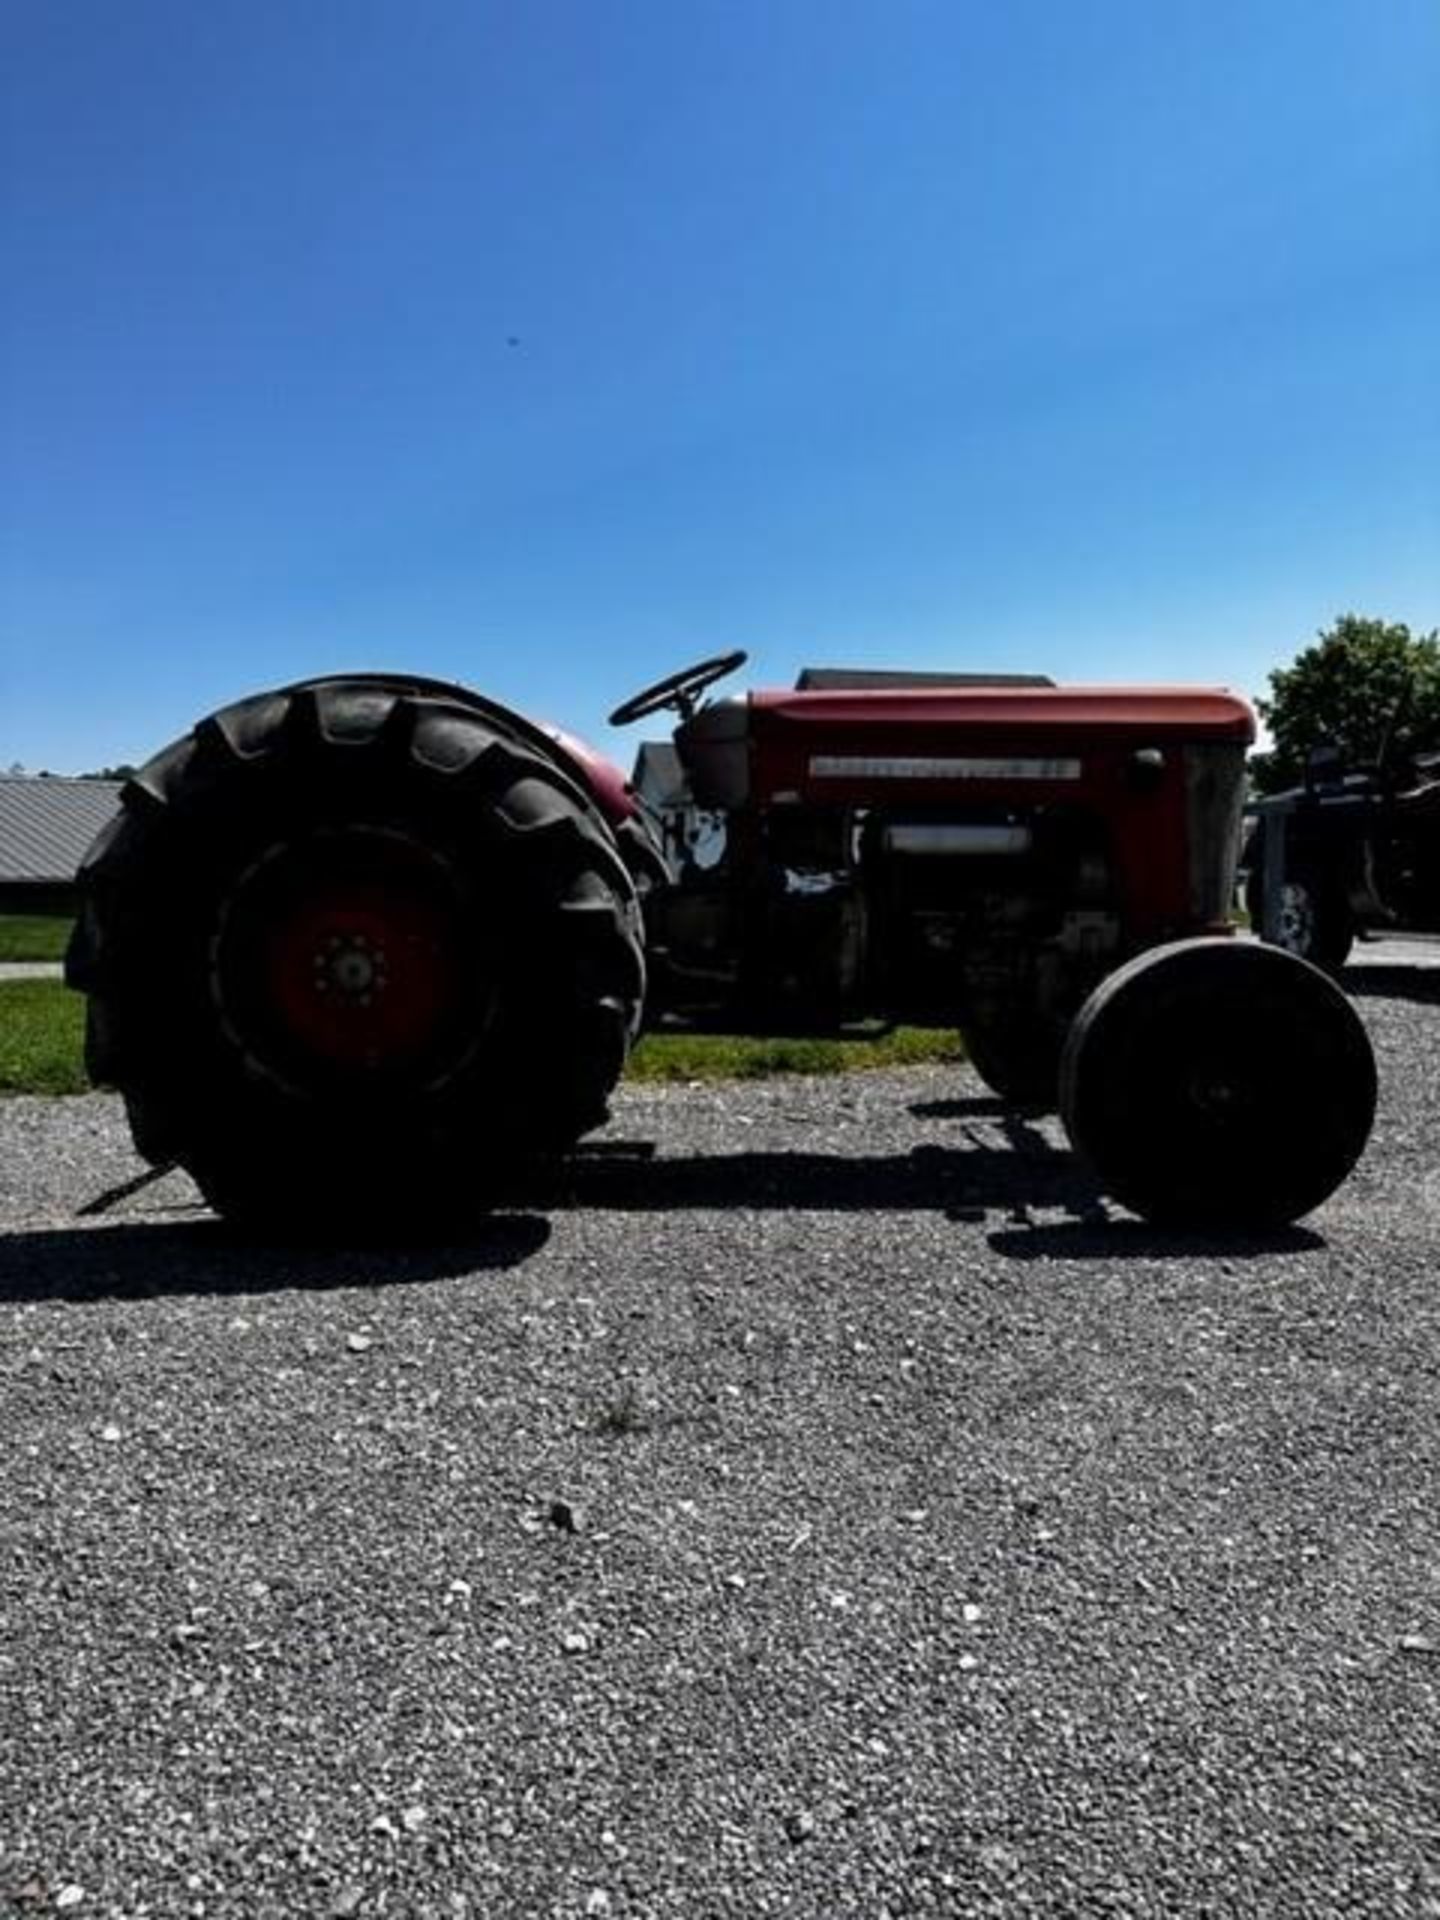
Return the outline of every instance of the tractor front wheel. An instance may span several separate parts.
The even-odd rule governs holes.
[[[1061,1063],[1060,1110],[1071,1141],[1115,1199],[1155,1223],[1194,1228],[1272,1227],[1295,1221],[1325,1200],[1343,1181],[1363,1151],[1375,1113],[1376,1071],[1369,1041],[1358,1015],[1339,987],[1319,969],[1275,947],[1223,938],[1191,940],[1144,953],[1108,977],[1089,998],[1072,1027]]]

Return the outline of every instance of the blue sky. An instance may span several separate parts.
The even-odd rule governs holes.
[[[1249,691],[1344,609],[1435,626],[1440,612],[1440,14],[1428,0],[990,0],[407,0],[8,0],[0,15],[4,299],[0,306],[0,761],[70,770],[141,756],[229,697],[305,673],[383,666],[456,677],[605,741],[603,714],[635,686],[706,652],[748,647],[752,684],[788,684],[802,663],[1049,670],[1059,678],[1219,680]]]

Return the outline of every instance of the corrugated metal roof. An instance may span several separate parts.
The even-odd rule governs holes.
[[[118,809],[121,782],[0,776],[0,882],[69,882],[93,839]]]

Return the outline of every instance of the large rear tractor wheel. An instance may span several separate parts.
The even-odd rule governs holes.
[[[1376,1098],[1376,1069],[1365,1028],[1341,989],[1319,969],[1279,949],[1230,939],[1197,939],[1143,953],[1106,979],[1085,1003],[1072,1028],[1061,1064],[1061,1112],[1071,1140],[1115,1199],[1155,1223],[1196,1228],[1268,1228],[1293,1222],[1320,1204],[1341,1184],[1361,1154],[1372,1124]]]
[[[122,812],[88,855],[67,976],[89,995],[88,1061],[93,1078],[124,1092],[138,1150],[152,1162],[184,1165],[219,1212],[251,1220],[313,1225],[411,1225],[484,1203],[499,1172],[524,1156],[563,1149],[600,1121],[639,1022],[645,975],[634,886],[606,824],[571,777],[495,713],[433,684],[364,677],[311,683],[251,698],[217,714],[151,761],[124,790]]]

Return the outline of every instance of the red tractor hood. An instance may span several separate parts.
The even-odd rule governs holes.
[[[1254,715],[1244,700],[1221,689],[1161,687],[951,687],[815,691],[767,690],[750,694],[753,719],[763,734],[798,728],[824,733],[942,734],[951,739],[967,733],[1013,736],[1055,733],[1063,737],[1167,734],[1193,740],[1228,740],[1249,744],[1255,737]]]

